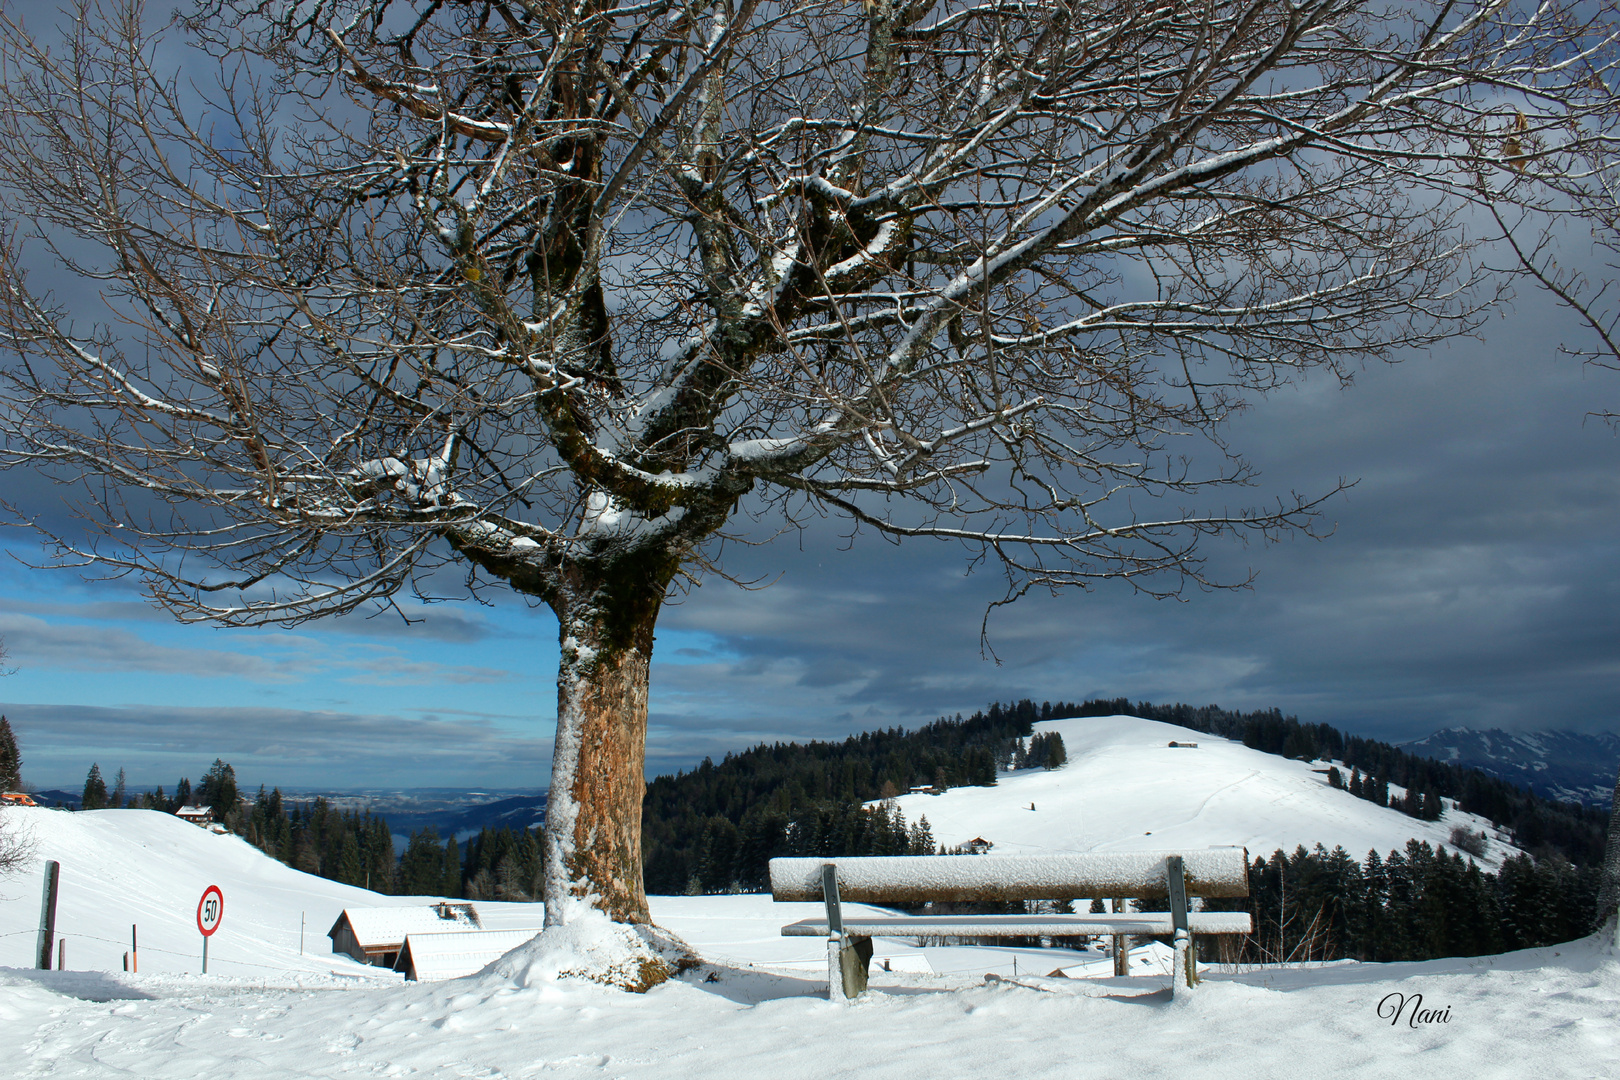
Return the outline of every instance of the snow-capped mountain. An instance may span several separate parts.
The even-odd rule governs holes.
[[[1382,853],[1403,848],[1410,838],[1451,847],[1450,832],[1457,825],[1490,837],[1482,863],[1493,868],[1517,850],[1485,819],[1448,808],[1439,822],[1424,822],[1329,786],[1326,763],[1285,759],[1219,737],[1152,720],[1122,715],[1036,723],[1035,732],[1057,731],[1063,738],[1069,764],[1054,771],[1035,769],[1000,774],[996,787],[959,787],[938,795],[912,794],[897,800],[909,823],[926,816],[936,841],[953,847],[980,838],[991,842],[995,853],[1152,850],[1241,844],[1255,857],[1321,843],[1330,850],[1337,844],[1358,860],[1374,849]]]
[[[1610,804],[1620,759],[1620,736],[1611,733],[1587,734],[1568,731],[1512,732],[1493,730],[1482,731],[1458,727],[1439,731],[1424,739],[1400,745],[1407,752],[1477,769],[1520,786],[1533,788],[1535,793],[1545,798],[1602,806]]]

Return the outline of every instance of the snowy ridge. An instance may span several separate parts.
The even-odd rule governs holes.
[[[992,855],[1076,852],[1179,851],[1234,845],[1246,848],[1251,859],[1306,846],[1342,847],[1354,858],[1401,849],[1412,839],[1450,847],[1450,830],[1458,825],[1490,837],[1481,865],[1493,870],[1518,850],[1485,819],[1449,807],[1439,822],[1424,822],[1330,787],[1325,772],[1329,763],[1288,760],[1218,737],[1139,717],[1118,716],[1056,720],[1035,724],[1035,732],[1060,732],[1069,761],[1062,769],[1000,773],[997,786],[953,788],[940,795],[908,794],[896,800],[909,822],[927,817],[936,841],[953,847],[981,837],[993,843]],[[1168,745],[1196,741],[1197,748]]]

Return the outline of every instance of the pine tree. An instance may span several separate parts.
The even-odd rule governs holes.
[[[19,791],[21,787],[20,765],[21,761],[19,749],[13,732],[5,716],[0,714],[0,791]]]
[[[109,798],[109,807],[115,809],[124,807],[128,798],[126,776],[125,771],[121,766],[115,778],[114,787]]]
[[[461,896],[462,886],[461,859],[456,839],[453,834],[446,841],[442,862],[441,883],[438,892],[445,897],[455,898]]]
[[[399,863],[400,890],[407,895],[438,895],[443,879],[443,856],[436,827],[431,826],[412,834]]]
[[[359,844],[354,831],[345,830],[338,865],[338,879],[346,884],[358,886],[363,885],[365,872]]]
[[[191,785],[189,779],[182,776],[176,785],[173,803],[173,811],[191,805]]]
[[[222,819],[225,815],[238,809],[239,799],[236,780],[233,767],[217,758],[205,775],[198,789],[198,802],[211,808],[217,817]]]
[[[104,808],[107,804],[108,794],[106,785],[101,775],[98,764],[93,763],[88,774],[81,800],[81,809],[92,810]]]

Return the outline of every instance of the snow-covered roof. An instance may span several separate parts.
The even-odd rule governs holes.
[[[176,816],[183,818],[187,818],[207,816],[211,816],[214,812],[210,806],[189,805],[182,807],[175,811]]]
[[[453,931],[459,927],[463,932],[477,929],[479,925],[475,909],[469,904],[415,907],[377,908],[346,908],[327,935],[334,937],[346,918],[357,942],[363,949],[384,949],[399,948],[409,934]],[[449,912],[448,919],[441,911]]]
[[[506,953],[524,944],[541,932],[540,926],[525,929],[413,932],[407,936],[394,969],[423,982],[456,978],[477,972]]]

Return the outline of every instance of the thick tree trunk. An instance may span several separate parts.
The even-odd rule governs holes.
[[[566,574],[566,584],[553,603],[559,618],[558,724],[545,827],[546,864],[544,888],[546,926],[562,925],[586,907],[596,908],[621,923],[650,923],[644,888],[641,857],[641,825],[649,677],[654,627],[668,580],[641,567],[631,572],[578,571]]]

